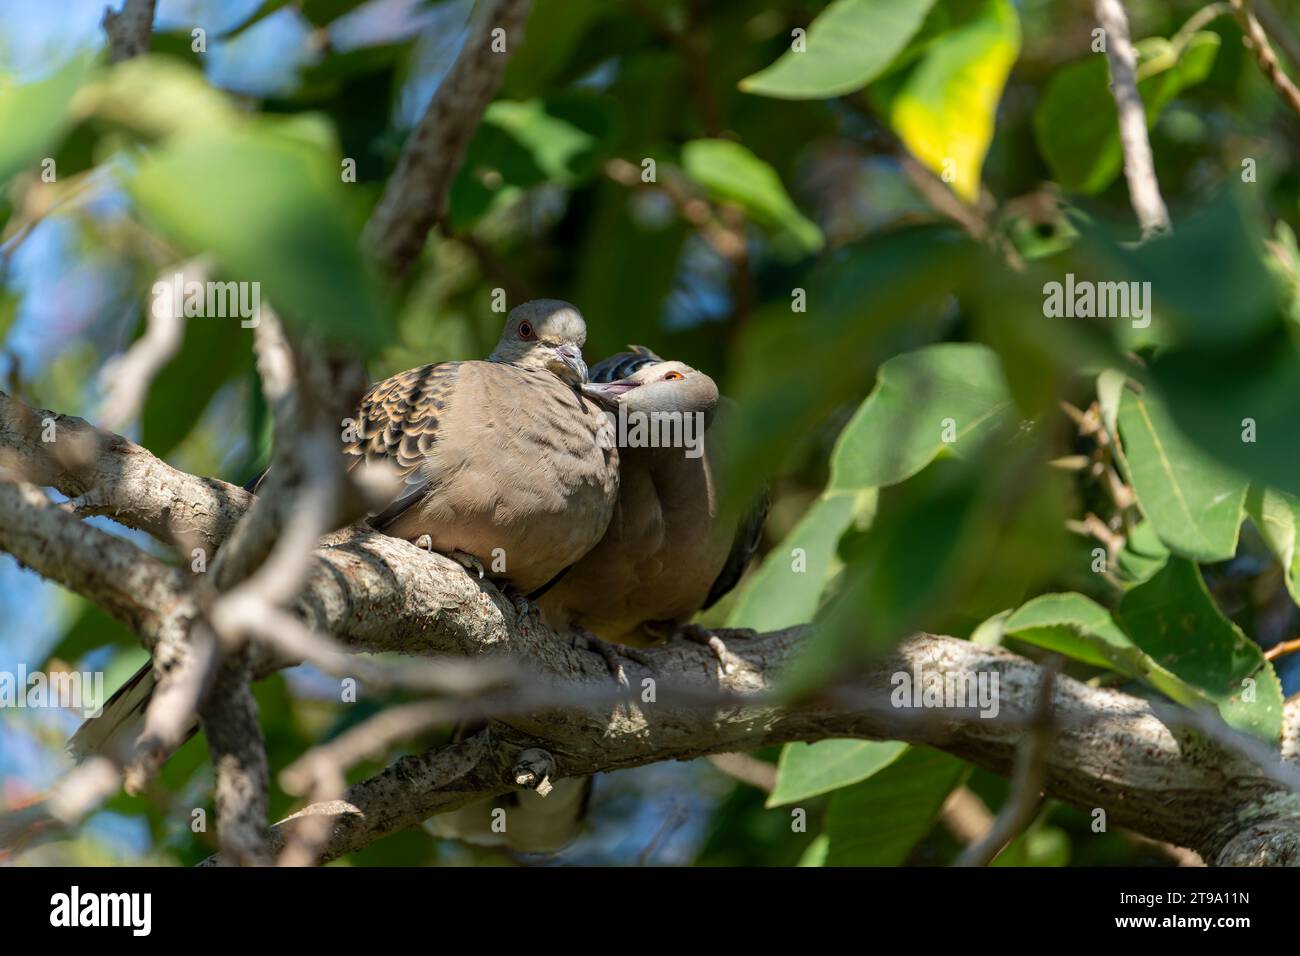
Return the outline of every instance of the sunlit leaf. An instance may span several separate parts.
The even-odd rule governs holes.
[[[1179,703],[1189,706],[1214,705],[1204,693],[1177,677],[1137,646],[1117,625],[1110,611],[1083,595],[1070,593],[1040,595],[1015,611],[1005,622],[1005,635],[1095,666],[1110,669],[1142,681]]]
[[[1246,499],[1246,510],[1267,544],[1280,563],[1285,575],[1287,589],[1296,603],[1300,605],[1300,551],[1297,547],[1297,539],[1300,534],[1300,499],[1288,494],[1253,485]]]
[[[975,15],[934,39],[891,96],[888,121],[912,153],[947,182],[967,203],[978,199],[983,162],[993,137],[997,108],[1007,76],[1020,50],[1019,16],[1010,0],[984,0]]]
[[[977,343],[943,343],[896,357],[881,365],[876,387],[846,427],[832,458],[834,490],[893,485],[913,475],[943,452],[966,458],[988,438],[1015,422],[1016,412],[996,352]]]

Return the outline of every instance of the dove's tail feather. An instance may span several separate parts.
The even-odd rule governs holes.
[[[99,716],[87,719],[68,741],[68,749],[78,762],[97,754],[109,755],[115,753],[124,758],[130,751],[143,728],[144,715],[156,685],[151,661],[139,670],[106,701]]]

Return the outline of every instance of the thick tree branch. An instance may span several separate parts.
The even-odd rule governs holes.
[[[188,603],[181,574],[129,542],[90,526],[52,502],[37,486],[0,480],[0,547],[29,567],[97,604],[139,635],[149,648],[165,633],[182,627],[192,608]]]
[[[402,276],[418,256],[432,227],[444,215],[450,188],[482,115],[500,83],[510,56],[521,42],[531,0],[480,0],[472,15],[469,33],[459,54],[406,143],[397,166],[366,227],[366,238],[382,268],[391,275]]]
[[[72,499],[77,515],[106,515],[129,527],[142,530],[167,543],[202,547],[210,557],[247,509],[253,497],[240,488],[217,479],[200,478],[171,467],[140,446],[116,434],[95,428],[80,418],[29,407],[0,390],[0,466],[36,485],[53,487]]]
[[[841,737],[901,740],[940,748],[998,773],[1009,775],[1032,718],[1043,674],[1039,667],[1006,651],[928,634],[910,639],[850,687],[798,707],[782,707],[764,697],[774,677],[800,649],[808,631],[798,628],[765,635],[732,650],[744,662],[733,674],[721,675],[696,648],[651,648],[659,681],[753,696],[755,705],[701,709],[699,702],[605,705],[499,720],[465,742],[399,760],[379,775],[350,787],[344,800],[314,805],[276,826],[272,841],[279,844],[308,818],[327,816],[335,823],[322,855],[330,860],[429,817],[516,788],[509,773],[522,750],[539,747],[555,755],[558,777],[578,776],[673,759],[684,759],[778,743]],[[1052,684],[1054,738],[1042,757],[1045,794],[1084,810],[1105,809],[1109,823],[1192,848],[1219,864],[1275,864],[1300,862],[1300,794],[1282,787],[1250,761],[1165,721],[1144,700],[1061,677]],[[918,668],[951,677],[999,674],[1002,712],[995,720],[956,710],[906,711],[891,706],[892,675]],[[578,685],[601,678],[593,674],[573,678]],[[629,673],[634,688],[648,674]]]
[[[313,806],[298,817],[328,815],[333,825],[322,846],[325,858],[341,855],[427,817],[516,787],[513,768],[520,752],[537,747],[553,755],[561,778],[668,760],[748,750],[768,744],[833,737],[904,740],[941,748],[1000,774],[1010,773],[1031,718],[1042,675],[1041,668],[1006,651],[930,635],[913,638],[857,679],[792,708],[771,697],[773,681],[801,650],[809,633],[802,627],[731,643],[732,669],[724,674],[707,650],[689,644],[647,649],[653,673],[626,662],[634,696],[613,702],[604,661],[595,653],[580,651],[534,622],[517,623],[512,603],[449,559],[376,532],[351,528],[315,550],[302,594],[289,609],[307,629],[330,635],[353,652],[395,651],[423,657],[441,654],[512,662],[516,670],[536,674],[552,703],[520,711],[505,706],[483,732],[451,748],[402,759],[380,775],[351,787],[343,803]],[[1211,863],[1276,863],[1300,861],[1300,799],[1295,788],[1296,766],[1278,763],[1271,747],[1239,744],[1197,715],[1061,678],[1052,687],[1054,742],[1045,757],[1043,793],[1085,810],[1105,808],[1109,823],[1198,850]],[[144,555],[126,543],[89,528],[31,488],[0,484],[0,544],[41,572],[93,598],[100,586],[147,604],[124,612],[145,630],[167,628],[168,614],[185,614],[177,572],[143,561],[152,581],[121,585]],[[918,668],[948,676],[999,675],[1001,713],[996,720],[957,710],[899,710],[890,704],[893,674]],[[97,452],[104,471],[117,474],[139,451],[110,435]],[[125,489],[142,509],[170,504],[178,482]],[[292,652],[252,643],[254,675],[294,663]],[[1288,703],[1283,755],[1293,762],[1300,737],[1300,699]],[[640,693],[647,677],[655,681],[657,703],[642,702]],[[286,820],[271,836],[274,848],[298,824]],[[184,486],[210,496],[210,483],[191,478]],[[214,522],[216,513],[193,509]]]

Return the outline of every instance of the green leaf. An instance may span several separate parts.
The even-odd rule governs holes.
[[[227,382],[244,373],[252,367],[252,329],[243,329],[238,319],[200,316],[186,319],[181,349],[160,371],[147,393],[141,417],[142,426],[141,441],[155,455],[164,457],[171,453],[194,429],[216,392]]]
[[[820,867],[825,866],[829,845],[829,839],[826,834],[820,834],[810,843],[798,861],[797,866],[802,867]]]
[[[970,204],[979,198],[982,165],[993,137],[998,103],[1007,77],[1020,49],[1019,19],[1011,0],[983,0],[973,16],[936,37],[889,97],[889,122],[911,152],[952,186],[955,193]]]
[[[568,95],[546,100],[492,102],[467,151],[465,161],[454,183],[450,201],[450,215],[457,228],[465,228],[497,203],[518,197],[521,190],[548,182],[571,186],[595,173],[598,147],[610,137],[614,122],[604,98]]]
[[[7,182],[13,175],[25,169],[37,171],[40,160],[51,156],[60,138],[71,122],[69,108],[73,97],[90,72],[92,61],[86,57],[78,57],[45,79],[20,85],[11,78],[0,74],[0,141],[0,184]]]
[[[1013,613],[1005,624],[1005,635],[1030,644],[1060,653],[1093,666],[1110,669],[1142,681],[1177,702],[1189,707],[1213,705],[1212,701],[1196,688],[1186,683],[1154,660],[1140,648],[1120,629],[1107,609],[1081,594],[1070,592],[1043,595],[1032,600]]]
[[[1215,702],[1227,723],[1273,742],[1281,738],[1282,700],[1281,684],[1259,647],[1217,609],[1195,562],[1172,556],[1166,566],[1150,579],[1124,594],[1114,617],[1134,643],[1165,668]]]
[[[740,81],[740,89],[752,93],[786,99],[816,99],[839,96],[861,88],[877,77],[917,32],[934,0],[837,0],[825,8],[808,27],[805,48],[799,53],[793,47],[770,66]]]
[[[741,340],[733,387],[729,390],[739,406],[734,464],[729,471],[737,503],[749,502],[761,476],[774,472],[842,403],[862,400],[865,386],[880,362],[904,348],[913,347],[919,327],[926,336],[933,334],[950,296],[967,282],[978,260],[973,245],[962,235],[944,226],[903,228],[850,246],[816,264],[805,281],[809,302],[818,305],[792,320],[789,301],[779,301],[764,309]],[[936,276],[931,264],[941,258],[944,271]]]
[[[1285,577],[1286,586],[1295,603],[1300,604],[1300,549],[1296,548],[1300,518],[1300,499],[1288,494],[1252,485],[1246,500],[1246,510],[1265,541],[1282,566]]]
[[[1096,253],[1096,271],[1107,279],[1145,283],[1147,318],[1163,344],[1212,348],[1248,346],[1281,325],[1283,310],[1278,283],[1265,264],[1265,238],[1255,223],[1266,217],[1247,192],[1223,190],[1204,208],[1180,216],[1177,230],[1134,246],[1129,242],[1128,227],[1109,228],[1083,223],[1080,231],[1086,248]]]
[[[810,744],[797,742],[785,745],[779,758],[777,783],[765,802],[768,809],[811,798],[847,786],[861,782],[894,762],[908,749],[908,745],[900,742],[829,739]]]
[[[836,490],[892,485],[911,477],[944,452],[967,458],[989,437],[1015,421],[1015,409],[997,354],[986,346],[972,343],[943,343],[895,357],[881,365],[877,385],[845,429],[832,457],[833,478],[829,488]]]
[[[121,125],[145,137],[154,138],[187,131],[213,133],[242,126],[247,122],[247,115],[238,110],[227,96],[210,85],[199,70],[173,58],[156,54],[131,58],[110,68],[100,81],[88,87],[86,98],[89,111],[98,119]]]
[[[1105,54],[1099,53],[1058,70],[1049,83],[1035,112],[1034,125],[1038,147],[1056,179],[1065,190],[1087,194],[1100,193],[1114,180],[1122,166],[1117,114],[1109,86],[1109,70]],[[1136,43],[1139,59],[1139,89],[1150,126],[1170,100],[1185,88],[1203,82],[1212,68],[1221,41],[1216,33],[1202,32],[1194,34],[1181,52],[1164,38],[1149,38]]]
[[[165,232],[190,253],[212,252],[231,280],[260,283],[260,295],[288,319],[314,325],[333,340],[369,349],[386,340],[390,332],[375,280],[361,254],[358,241],[359,224],[341,183],[336,158],[304,140],[304,128],[266,125],[217,134],[196,133],[174,137],[143,162],[128,186],[139,207]]]
[[[901,757],[865,781],[838,792],[832,797],[827,813],[825,831],[829,844],[825,861],[826,866],[896,866],[905,863],[914,847],[931,829],[944,802],[966,773],[965,762],[941,752],[921,747],[908,748]]]
[[[820,251],[825,242],[818,226],[799,212],[774,169],[741,144],[722,139],[698,139],[687,142],[682,151],[683,167],[688,176],[716,200],[734,203],[758,224],[774,232],[779,250],[791,257]]]
[[[1146,580],[1163,566],[1169,558],[1170,550],[1160,541],[1150,521],[1141,521],[1133,528],[1116,559],[1117,569],[1121,578],[1126,582],[1131,584]]]
[[[1163,405],[1147,390],[1142,396],[1126,390],[1121,399],[1118,421],[1129,477],[1141,509],[1164,544],[1176,553],[1201,561],[1227,560],[1235,554],[1248,482],[1192,445],[1174,425]]]

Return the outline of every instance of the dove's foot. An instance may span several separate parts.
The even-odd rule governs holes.
[[[626,687],[630,686],[619,657],[631,660],[649,670],[654,670],[654,665],[650,658],[635,648],[612,644],[581,628],[575,626],[572,631],[572,643],[575,648],[592,650],[603,658],[610,673],[620,686]]]
[[[728,665],[727,658],[729,651],[724,639],[752,639],[758,634],[755,630],[747,628],[725,628],[709,629],[693,622],[682,626],[672,635],[672,639],[684,640],[708,647],[725,669]]]
[[[468,570],[476,574],[480,580],[484,578],[485,574],[485,569],[483,563],[475,556],[459,550],[454,550],[445,555],[460,564]]]

